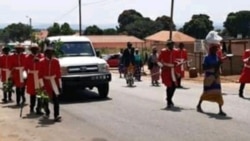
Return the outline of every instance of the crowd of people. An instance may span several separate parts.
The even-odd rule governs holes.
[[[60,67],[59,61],[54,55],[55,52],[52,46],[45,48],[44,53],[41,53],[39,46],[34,44],[29,47],[30,53],[26,54],[24,46],[18,45],[14,47],[15,51],[14,53],[10,53],[10,48],[6,47],[2,47],[2,52],[0,56],[0,74],[3,87],[3,97],[2,102],[4,103],[13,102],[12,97],[13,92],[12,87],[15,87],[16,99],[16,106],[23,106],[26,102],[26,93],[30,95],[30,114],[44,115],[47,119],[50,116],[49,101],[53,101],[54,111],[54,120],[59,121],[61,120],[58,96],[60,94],[62,87]],[[159,81],[161,77],[162,82],[166,87],[166,108],[170,108],[174,107],[173,98],[176,88],[184,88],[181,84],[181,80],[184,76],[185,68],[189,69],[189,61],[187,55],[187,51],[184,47],[184,43],[179,43],[178,46],[172,40],[168,40],[165,48],[161,49],[158,53],[157,47],[152,47],[152,53],[147,57],[147,61],[142,59],[138,49],[134,48],[130,42],[127,43],[127,48],[120,51],[121,55],[119,67],[120,76],[121,78],[123,73],[126,79],[126,74],[130,71],[132,71],[133,75],[136,80],[141,81],[141,70],[146,61],[146,63],[150,72],[152,86],[159,86]],[[221,90],[220,73],[220,69],[222,64],[227,57],[222,53],[221,46],[222,37],[220,37],[216,31],[210,31],[205,39],[207,54],[204,58],[203,65],[204,75],[203,92],[197,105],[197,112],[204,112],[201,106],[203,101],[209,101],[218,103],[219,109],[219,115],[226,116],[226,114],[223,110],[222,107],[224,103]],[[244,88],[246,83],[250,83],[250,49],[246,49],[242,57],[244,65],[239,81],[240,82],[239,97],[244,98]],[[36,96],[42,91],[48,95],[49,100],[44,102]],[[43,109],[45,113],[41,110]]]
[[[173,98],[176,88],[184,88],[181,84],[181,80],[184,76],[185,72],[185,66],[187,70],[189,67],[189,61],[187,56],[187,52],[185,48],[183,43],[179,43],[177,48],[175,41],[168,40],[165,48],[164,48],[158,53],[157,47],[152,47],[152,52],[149,56],[147,62],[148,68],[150,71],[151,78],[151,82],[153,86],[159,86],[159,79],[161,78],[162,82],[166,87],[166,101],[167,105],[166,108],[172,108],[174,105]],[[204,79],[203,88],[203,92],[197,105],[197,112],[203,112],[201,105],[203,101],[209,101],[218,103],[219,109],[219,115],[226,116],[226,113],[222,110],[223,102],[224,104],[221,90],[220,73],[221,66],[223,62],[227,59],[227,55],[224,55],[222,51],[221,46],[222,37],[218,35],[217,31],[210,31],[206,37],[205,42],[206,43],[205,47],[207,51],[207,54],[204,58],[203,63]],[[121,56],[119,68],[120,78],[122,73],[124,73],[126,79],[127,68],[135,67],[134,75],[137,80],[141,81],[141,69],[143,65],[142,61],[138,55],[137,49],[133,48],[131,43],[129,42],[126,49],[121,51]],[[243,92],[246,83],[250,83],[250,48],[244,51],[242,58],[244,65],[239,81],[240,83],[239,93],[239,97],[244,98]]]
[[[0,56],[0,72],[1,80],[3,87],[3,97],[2,102],[4,103],[13,102],[12,95],[14,91],[16,94],[16,106],[22,108],[26,103],[26,97],[25,93],[29,94],[30,98],[30,114],[44,115],[45,118],[49,118],[50,114],[49,103],[50,99],[53,103],[54,108],[54,121],[56,122],[61,120],[59,109],[59,105],[58,96],[60,93],[62,87],[61,82],[61,78],[60,65],[58,60],[54,56],[54,51],[53,47],[47,47],[44,51],[44,55],[37,44],[31,44],[29,48],[30,53],[26,53],[23,45],[19,44],[14,47],[14,52],[9,52],[11,51],[9,47],[5,46],[2,47],[2,52]],[[49,100],[44,100],[37,96],[42,92],[47,94]],[[15,86],[15,91],[13,89]],[[44,114],[42,109],[44,109]]]

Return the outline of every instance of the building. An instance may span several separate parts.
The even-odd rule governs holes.
[[[127,46],[127,42],[131,42],[135,48],[143,48],[145,46],[145,42],[144,41],[140,39],[135,37],[136,36],[120,35],[88,35],[85,37],[87,37],[92,41],[94,48],[99,49],[115,49],[126,48]]]
[[[146,45],[150,47],[154,46],[158,48],[159,49],[166,47],[166,42],[170,37],[170,31],[163,30],[156,33],[145,38],[146,44]],[[192,53],[194,49],[194,43],[196,39],[190,36],[178,31],[173,31],[172,34],[172,40],[177,44],[181,42],[184,43],[185,47],[188,51],[190,53]]]

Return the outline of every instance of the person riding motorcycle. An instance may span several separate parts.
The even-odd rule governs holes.
[[[132,73],[133,74],[134,74],[135,58],[134,54],[135,50],[133,46],[132,48],[132,43],[130,42],[127,43],[127,48],[125,49],[123,53],[122,60],[124,67],[125,71],[124,72],[125,79],[126,77],[128,72]]]

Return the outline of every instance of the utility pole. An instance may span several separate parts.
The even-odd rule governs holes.
[[[81,0],[79,0],[79,34],[81,37],[82,33],[82,27],[81,14]]]
[[[29,19],[29,25],[32,30],[32,18],[28,16],[25,17]]]
[[[173,19],[174,5],[174,0],[171,0],[171,18],[170,16],[171,20],[170,29],[170,34],[169,32],[170,36],[169,34],[169,40],[172,40],[173,24]]]

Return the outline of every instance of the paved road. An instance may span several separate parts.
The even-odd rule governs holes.
[[[16,136],[20,140],[48,141],[46,140],[61,141],[114,141],[176,141],[229,141],[249,140],[250,136],[249,132],[250,128],[250,114],[249,110],[250,104],[250,99],[241,99],[237,97],[238,84],[225,84],[223,88],[225,104],[223,108],[228,115],[227,117],[218,116],[218,106],[214,103],[204,102],[202,106],[205,114],[198,113],[195,108],[202,90],[202,84],[189,82],[183,82],[184,86],[191,88],[186,90],[177,90],[174,99],[176,107],[171,110],[164,109],[166,105],[165,100],[165,89],[163,86],[159,87],[152,87],[148,79],[141,82],[136,82],[136,87],[130,88],[127,87],[124,80],[119,78],[117,74],[113,74],[113,80],[110,85],[110,92],[109,99],[99,100],[95,94],[89,92],[81,95],[80,100],[68,101],[62,103],[61,108],[61,113],[63,117],[63,122],[54,124],[52,121],[44,120],[40,117],[36,117],[28,115],[28,107],[25,108],[24,115],[24,119],[20,119],[17,113],[19,109],[14,108],[11,104],[3,105],[0,109],[0,122],[1,130],[4,125],[8,130],[11,125],[16,130],[10,137]],[[2,112],[8,113],[3,117]],[[10,134],[6,131],[4,135]],[[246,90],[249,90],[249,86],[247,86]],[[250,96],[249,91],[247,96]]]

